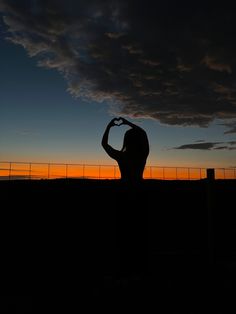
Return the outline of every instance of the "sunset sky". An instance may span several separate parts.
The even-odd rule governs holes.
[[[117,1],[29,0],[0,0],[0,70],[0,161],[33,161],[102,164],[115,164],[101,147],[101,139],[107,123],[115,116],[123,116],[144,128],[148,134],[150,145],[149,165],[203,167],[236,167],[236,28],[235,9],[223,2],[218,6],[206,2],[160,1],[139,1],[121,0]],[[121,148],[123,136],[128,127],[122,126],[111,129],[110,144],[116,148]]]

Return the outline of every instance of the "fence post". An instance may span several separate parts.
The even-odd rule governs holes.
[[[11,180],[11,173],[12,167],[12,163],[10,161],[9,166],[9,180]]]
[[[215,169],[213,168],[208,168],[207,171],[207,178],[208,182],[214,180],[215,178]]]

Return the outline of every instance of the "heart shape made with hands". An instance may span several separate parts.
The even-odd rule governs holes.
[[[117,126],[119,126],[123,124],[123,119],[122,118],[118,118],[114,120],[114,124]]]

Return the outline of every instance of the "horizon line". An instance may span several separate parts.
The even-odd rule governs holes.
[[[49,162],[44,161],[40,162],[41,161],[16,161],[0,160],[0,163],[5,163],[12,164],[16,163],[17,164],[34,164],[57,165],[62,165],[67,166],[65,165],[84,166],[95,166],[114,167],[120,167],[116,164],[107,164],[95,163],[97,164],[91,163],[80,163],[82,162],[77,163],[65,162],[61,162],[47,161]],[[211,168],[216,169],[236,169],[236,166],[221,167],[217,167],[211,166],[213,167],[201,166],[166,166],[160,165],[146,164],[145,169],[146,167],[165,168],[175,168],[173,169],[180,168],[199,169],[207,169]]]

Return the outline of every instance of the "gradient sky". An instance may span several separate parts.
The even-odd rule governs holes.
[[[236,167],[236,44],[235,40],[236,26],[233,7],[212,6],[205,1],[203,6],[186,2],[168,1],[164,3],[156,1],[93,1],[31,0],[13,1],[0,0],[0,55],[0,160],[15,161],[32,161],[107,164],[115,164],[101,147],[101,139],[107,123],[115,116],[124,116],[145,129],[149,137],[150,145],[149,165],[170,166],[211,167]],[[110,144],[117,148],[121,148],[125,126],[112,128],[110,136]]]

